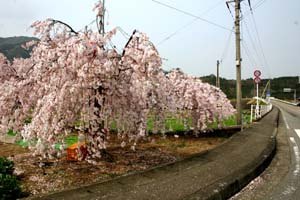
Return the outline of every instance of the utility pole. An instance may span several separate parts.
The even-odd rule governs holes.
[[[105,31],[105,26],[104,28],[105,24],[105,0],[103,0],[102,5],[103,13],[101,21],[102,21],[102,25],[101,29],[102,31],[102,35],[104,35]]]
[[[216,83],[216,87],[220,88],[220,83],[219,70],[219,65],[220,63],[218,59],[217,61],[217,72]]]
[[[241,58],[240,35],[240,4],[241,0],[235,0],[235,25],[236,45],[236,103],[237,117],[236,115],[237,125],[242,125],[242,111],[241,100],[242,96],[241,83]]]
[[[242,107],[241,103],[242,95],[241,76],[241,60],[242,62],[241,55],[241,50],[240,41],[241,43],[240,34],[240,23],[241,1],[243,0],[230,0],[226,2],[227,8],[228,8],[230,13],[231,13],[230,8],[228,4],[231,3],[235,3],[235,26],[236,46],[236,106],[237,114],[236,118],[237,122],[238,125],[242,125]],[[248,3],[251,11],[252,11],[251,2],[251,0],[248,0]]]
[[[102,0],[102,14],[98,16],[97,17],[97,25],[99,33],[103,36],[104,36],[105,32],[105,26],[104,28],[105,24],[104,22],[105,20],[105,0]],[[99,23],[98,21],[99,19]]]

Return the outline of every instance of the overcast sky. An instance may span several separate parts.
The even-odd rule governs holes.
[[[167,70],[172,68],[179,67],[189,74],[199,76],[215,74],[217,60],[222,60],[220,67],[220,73],[222,77],[235,78],[235,38],[233,33],[229,31],[233,26],[233,19],[225,4],[226,0],[158,0],[163,3],[203,18],[221,26],[216,26],[161,5],[151,0],[106,0],[107,13],[106,18],[106,30],[119,26],[129,34],[135,29],[147,33],[151,40],[157,47],[164,62],[163,68]],[[252,77],[255,69],[262,70],[262,78],[285,76],[300,76],[300,0],[251,0],[253,15],[249,12],[248,0],[242,2],[242,12],[244,16],[242,22],[242,78]],[[21,36],[21,35],[32,36],[32,31],[28,28],[33,21],[49,18],[59,19],[69,24],[76,30],[80,30],[95,18],[95,13],[91,11],[96,0],[0,0],[0,37]],[[125,43],[126,37],[119,33],[114,41],[120,50]],[[95,29],[95,23],[90,26]],[[234,10],[232,6],[231,10],[234,15]]]

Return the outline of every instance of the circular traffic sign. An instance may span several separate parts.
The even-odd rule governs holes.
[[[258,77],[256,77],[255,76],[254,81],[256,84],[260,84],[261,83],[261,79]]]
[[[254,76],[257,77],[259,77],[261,75],[261,71],[259,70],[255,70],[254,72]]]

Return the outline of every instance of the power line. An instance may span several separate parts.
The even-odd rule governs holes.
[[[228,51],[230,44],[231,40],[233,33],[232,35],[233,32],[234,31],[230,32],[229,36],[227,40],[226,44],[221,57],[220,61],[222,64],[223,61],[226,57],[228,53]],[[234,27],[231,29],[234,30]]]
[[[243,47],[246,54],[250,62],[253,67],[256,66],[257,66],[257,64],[254,58],[253,56],[252,58],[252,55],[245,40],[243,40],[242,43],[242,47]]]
[[[245,39],[244,38],[244,27],[243,25],[245,24],[241,23],[241,35],[242,37],[241,44],[244,51],[249,60],[252,67],[254,70],[254,66],[256,65],[255,59],[253,59],[252,55],[249,49]],[[246,66],[247,68],[247,65],[243,65]]]
[[[256,55],[259,62],[259,63],[263,63],[261,61],[261,58],[259,54],[254,41],[252,35],[251,35],[248,27],[246,21],[243,21],[243,25],[244,24],[248,35],[250,39],[251,44]]]
[[[254,6],[252,10],[252,11],[257,8],[261,6],[262,4],[266,2],[266,0],[261,0],[261,1],[254,5]]]
[[[232,30],[224,26],[211,21],[203,18],[194,14],[191,13],[174,7],[164,3],[160,2],[156,0],[151,0],[154,2],[161,5],[171,9],[175,10],[188,16],[190,16],[194,18],[196,18],[200,20],[208,23],[215,26],[228,31],[232,31]]]
[[[251,8],[251,5],[247,5],[250,7],[250,11],[244,15],[243,14],[241,21],[242,19],[244,23],[246,28],[251,42],[254,50],[256,54],[258,60],[261,65],[265,66],[269,74],[269,77],[271,77],[271,72],[262,46],[261,40],[259,35],[258,30],[255,19],[253,13],[253,11],[259,7],[264,3],[267,1],[265,0],[261,0],[258,2]],[[255,38],[255,42],[253,39],[248,28],[246,21],[244,19],[250,14],[251,14],[255,31],[256,37],[253,38]],[[256,47],[255,43],[258,43],[258,47],[260,51],[260,53],[258,53],[258,49]],[[249,52],[251,51],[245,49],[245,51],[248,55],[249,58]],[[244,4],[246,4],[245,2]]]
[[[198,19],[199,18],[194,18],[194,19],[181,27],[177,29],[177,30],[170,34],[158,43],[158,45],[160,45],[167,41],[176,35],[180,32],[185,29],[189,26],[196,22]],[[219,1],[210,8],[209,8],[206,10],[201,14],[202,16],[206,14],[214,9],[218,6],[224,1],[222,0],[220,1]]]
[[[253,12],[251,13],[254,25],[255,31],[257,35],[258,42],[263,56],[264,62],[269,72],[270,77],[271,75],[270,69],[265,55],[262,45],[262,44],[258,30],[256,22],[254,17]]]
[[[257,9],[259,7],[264,3],[266,2],[266,0],[262,0],[258,2],[257,2],[252,8],[249,12],[246,13],[241,20],[243,20],[252,13],[253,15],[253,11]]]
[[[121,34],[122,34],[124,38],[129,39],[130,37],[130,35],[123,29],[119,26],[117,26],[116,29],[118,29]]]
[[[208,13],[213,10],[221,4],[224,0],[221,0],[219,1],[211,7],[204,11],[201,15],[204,15]]]
[[[188,23],[178,29],[166,37],[157,44],[160,45],[167,41],[176,35],[181,31],[185,29],[199,19],[196,18],[194,19]]]
[[[88,29],[86,28],[90,26],[97,21],[96,20],[95,18],[94,20],[93,20],[87,25],[79,30],[78,32],[82,32],[84,29]]]

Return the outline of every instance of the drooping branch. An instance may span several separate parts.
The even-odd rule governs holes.
[[[78,35],[78,32],[77,32],[69,25],[64,22],[63,22],[59,20],[54,20],[53,18],[52,22],[53,20],[53,24],[54,24],[58,23],[63,25],[70,29],[70,32],[75,34]]]
[[[135,29],[129,39],[124,47],[122,54],[123,57],[124,55],[126,50],[125,50],[130,43],[133,38],[133,37],[137,31],[136,29]]]

